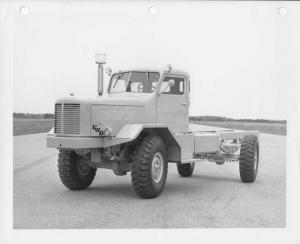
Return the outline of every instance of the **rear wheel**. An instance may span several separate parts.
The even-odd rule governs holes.
[[[131,174],[132,182],[134,189],[138,195],[142,198],[153,198],[158,196],[162,191],[164,187],[166,181],[167,175],[167,166],[166,151],[165,146],[163,140],[159,137],[150,135],[145,137],[137,148],[134,154],[133,165]]]
[[[60,178],[63,184],[68,188],[72,190],[79,190],[86,189],[92,183],[96,173],[96,168],[89,167],[88,162],[89,160],[77,154],[73,151],[64,150],[60,150],[59,154],[58,163],[58,170]]]
[[[250,183],[254,182],[257,176],[259,160],[259,145],[257,136],[251,135],[246,135],[242,140],[240,154],[239,165],[240,177],[242,181],[246,183]]]
[[[193,174],[194,168],[195,163],[187,163],[185,164],[177,163],[177,170],[179,175],[183,177],[189,177]]]

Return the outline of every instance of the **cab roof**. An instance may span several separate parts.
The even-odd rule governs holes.
[[[152,69],[154,68],[149,69],[145,68],[146,69],[140,68],[135,68],[137,69],[120,70],[117,72],[113,72],[115,73],[132,72],[136,71],[137,72],[157,72],[161,74],[173,75],[177,75],[184,76],[188,78],[190,77],[188,72],[181,70],[177,69],[173,69],[169,72],[163,69]]]

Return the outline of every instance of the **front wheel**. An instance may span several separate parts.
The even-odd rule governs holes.
[[[133,165],[131,174],[132,182],[134,189],[138,195],[142,198],[153,198],[158,196],[162,191],[164,187],[166,181],[167,175],[167,167],[168,167],[166,155],[166,151],[165,146],[163,141],[160,137],[156,136],[149,135],[144,138],[134,153]]]
[[[239,165],[240,177],[242,181],[246,183],[250,183],[254,182],[257,176],[259,160],[259,145],[257,136],[251,135],[246,135],[242,140],[240,154]]]
[[[88,163],[88,159],[86,159],[77,154],[73,151],[64,150],[60,150],[59,154],[58,163],[58,170],[60,178],[63,184],[68,188],[72,190],[79,190],[86,189],[92,183],[96,173],[96,168],[89,167]]]

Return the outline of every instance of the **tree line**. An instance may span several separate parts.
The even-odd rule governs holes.
[[[191,121],[211,121],[222,122],[231,121],[250,122],[270,123],[286,123],[286,120],[278,120],[258,119],[237,119],[229,118],[222,116],[212,116],[206,115],[204,116],[190,116],[189,119]],[[42,113],[38,114],[28,113],[13,113],[13,118],[33,118],[48,119],[52,119],[54,118],[54,114],[50,113]]]
[[[222,122],[231,121],[248,122],[252,122],[269,123],[286,123],[286,120],[278,120],[260,119],[237,119],[229,118],[222,116],[191,116],[189,117],[190,121],[211,121]]]
[[[54,114],[48,113],[35,114],[31,113],[13,113],[13,118],[37,118],[50,119],[54,118]]]

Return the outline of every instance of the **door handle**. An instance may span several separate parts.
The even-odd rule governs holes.
[[[181,105],[185,106],[189,105],[186,103],[181,103]]]

